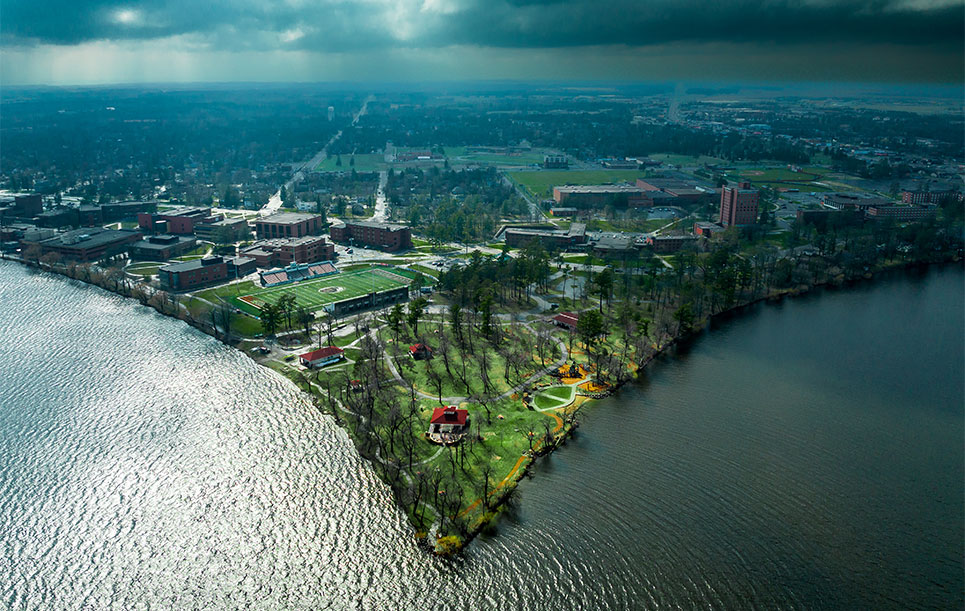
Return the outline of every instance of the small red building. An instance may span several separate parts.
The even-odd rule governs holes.
[[[552,320],[557,326],[565,328],[571,331],[576,329],[578,323],[579,315],[578,313],[568,312],[563,312],[552,318]]]
[[[409,351],[410,355],[416,360],[427,360],[432,358],[432,351],[430,347],[422,343],[418,343],[410,346]]]
[[[450,444],[459,441],[469,429],[470,421],[467,409],[460,409],[455,406],[447,406],[434,409],[427,434],[428,438],[435,443]]]
[[[344,355],[344,350],[335,346],[329,346],[299,355],[299,360],[302,365],[309,368],[314,368],[321,367],[327,364],[341,360]]]

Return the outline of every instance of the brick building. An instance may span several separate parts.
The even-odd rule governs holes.
[[[201,207],[180,207],[168,211],[157,213],[144,212],[138,214],[138,224],[141,229],[148,232],[153,232],[158,229],[157,225],[160,221],[164,221],[163,228],[163,233],[179,235],[187,235],[194,234],[196,225],[205,222],[214,222],[222,217],[211,214],[211,208]]]
[[[934,217],[937,211],[935,207],[909,206],[885,205],[870,207],[865,213],[869,219],[878,220],[892,219],[899,222],[919,221]]]
[[[723,187],[721,195],[719,223],[724,227],[733,226],[753,225],[757,223],[758,213],[759,194],[757,190],[750,189],[750,182],[740,182],[737,187]]]
[[[297,238],[310,235],[319,235],[324,229],[323,218],[319,215],[304,213],[294,213],[287,212],[273,214],[256,220],[255,225],[256,237],[260,239],[273,238]]]
[[[208,256],[201,259],[167,265],[159,268],[158,272],[161,289],[171,291],[182,291],[228,279],[228,265],[222,256]]]
[[[368,246],[383,249],[387,251],[394,251],[411,248],[411,231],[407,226],[365,221],[350,221],[341,226],[331,226],[330,231],[331,239],[336,242],[351,242],[359,246]]]
[[[292,263],[310,263],[322,261],[332,261],[335,257],[335,248],[321,236],[305,236],[298,238],[281,238],[261,240],[248,247],[241,250],[239,254],[256,260],[258,267],[263,268],[286,266]]]
[[[694,235],[707,238],[709,239],[725,230],[720,224],[703,221],[694,222],[693,231]]]
[[[963,193],[957,191],[947,190],[942,191],[904,191],[902,194],[902,202],[906,204],[936,204],[947,198],[953,198],[959,201],[963,201]]]

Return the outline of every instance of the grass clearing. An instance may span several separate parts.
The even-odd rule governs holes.
[[[357,154],[353,156],[355,160],[354,167],[351,163],[352,155],[345,155],[341,156],[341,166],[336,165],[338,157],[328,157],[317,165],[314,170],[318,172],[337,172],[341,171],[350,173],[353,169],[360,173],[379,172],[387,167],[382,154]]]

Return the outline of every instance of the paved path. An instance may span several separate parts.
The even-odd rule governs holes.
[[[561,357],[551,365],[544,368],[513,387],[497,396],[488,398],[489,401],[498,401],[508,397],[522,389],[527,387],[550,372],[563,366],[569,359],[569,353],[565,344],[562,340],[555,338],[561,352]],[[384,350],[383,357],[394,378],[405,386],[409,386],[408,382],[402,377],[388,352]],[[471,397],[461,396],[454,396],[450,397],[442,397],[442,403],[456,405],[460,403],[469,401]],[[415,393],[424,398],[432,400],[439,400],[439,396],[425,393],[416,388]],[[369,335],[375,340],[377,331],[385,327],[370,330]],[[527,323],[522,323],[524,327],[535,334],[535,330]]]

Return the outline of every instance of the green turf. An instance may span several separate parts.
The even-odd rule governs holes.
[[[510,178],[527,190],[533,196],[541,199],[552,197],[552,190],[554,186],[568,185],[584,185],[632,182],[643,176],[643,172],[635,170],[550,170],[546,171],[507,172]]]
[[[337,156],[328,157],[315,167],[315,171],[322,172],[335,172],[340,171],[349,172],[353,169],[360,173],[367,172],[378,172],[385,168],[384,157],[382,154],[356,154],[354,166],[350,165],[352,154],[341,155],[342,166],[336,166]]]
[[[375,292],[380,292],[408,285],[402,276],[390,278],[381,274],[376,270],[361,270],[354,272],[345,272],[319,279],[277,286],[254,291],[248,295],[260,301],[274,303],[284,295],[291,293],[295,295],[296,305],[306,307],[312,311],[316,311],[329,304],[366,295]],[[247,311],[257,310],[243,301],[237,301],[238,306]],[[336,292],[325,292],[321,290],[332,287],[341,288]]]

